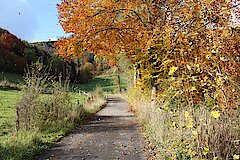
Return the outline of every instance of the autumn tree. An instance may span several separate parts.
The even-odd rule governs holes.
[[[65,58],[69,58],[81,56],[84,49],[100,55],[107,56],[114,65],[117,55],[124,50],[133,63],[137,64],[138,69],[141,73],[141,78],[138,83],[141,87],[146,89],[154,83],[160,84],[170,82],[178,96],[183,96],[189,105],[201,103],[205,98],[213,99],[214,103],[209,106],[214,107],[217,103],[222,109],[229,108],[235,108],[239,102],[238,98],[240,81],[238,75],[240,75],[239,67],[239,37],[238,26],[231,25],[232,17],[232,10],[240,5],[228,0],[187,0],[183,1],[177,0],[158,0],[154,1],[148,0],[144,1],[140,0],[135,1],[129,0],[116,1],[114,0],[104,0],[100,1],[92,0],[84,0],[80,1],[72,0],[65,0],[58,5],[59,17],[59,21],[66,33],[73,34],[70,38],[61,39],[57,44],[58,48],[57,54]],[[167,89],[159,87],[159,91],[162,93]]]
[[[178,113],[187,108],[193,111],[197,109],[207,110],[211,112],[215,118],[219,118],[220,114],[229,115],[234,119],[239,118],[238,108],[240,103],[239,99],[240,91],[240,46],[239,11],[240,3],[236,0],[141,0],[124,0],[120,1],[112,0],[103,0],[99,1],[95,0],[65,0],[58,5],[59,15],[59,21],[66,33],[72,34],[72,36],[61,40],[57,43],[58,47],[57,54],[65,58],[70,59],[75,57],[82,56],[82,50],[87,50],[95,53],[99,56],[106,56],[112,64],[117,64],[118,57],[123,54],[130,59],[134,66],[138,78],[135,84],[143,91],[148,94],[152,86],[157,86],[157,97],[155,98],[162,110],[173,114]],[[233,154],[239,153],[239,149],[232,145],[228,148],[232,153],[221,148],[225,148],[224,144],[231,144],[230,139],[220,139],[225,132],[220,131],[219,136],[219,146],[215,146],[213,142],[215,137],[213,138],[206,127],[207,132],[199,133],[198,137],[199,143],[187,149],[190,146],[182,139],[179,146],[174,142],[166,141],[172,143],[171,149],[175,151],[179,154],[179,148],[183,147],[186,152],[192,150],[189,154],[194,158],[199,159],[216,159],[216,155],[212,151],[217,150],[218,158],[226,159],[226,157],[233,157]],[[225,130],[232,129],[231,126],[226,125],[226,118],[222,122],[216,121],[219,126],[229,127]],[[194,127],[191,119],[191,132],[193,128],[200,132],[204,130],[200,129],[197,122]],[[203,148],[212,149],[208,153],[204,152]],[[186,129],[178,126],[184,135]],[[168,130],[172,130],[175,126],[167,126]],[[198,154],[193,154],[194,149]],[[156,110],[152,106],[151,110]],[[237,134],[232,137],[238,137]]]
[[[14,52],[15,54],[20,56],[24,56],[24,50],[26,47],[21,41],[21,40],[6,31],[5,33],[1,34],[0,35],[0,44],[3,48],[3,49]]]

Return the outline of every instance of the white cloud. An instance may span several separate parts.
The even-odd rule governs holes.
[[[57,41],[58,39],[58,37],[50,37],[49,40],[52,41]]]

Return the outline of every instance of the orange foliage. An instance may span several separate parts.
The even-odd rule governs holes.
[[[178,0],[158,0],[154,1],[130,0],[104,0],[100,1],[92,0],[83,0],[79,1],[69,0],[65,0],[58,5],[59,17],[59,21],[66,33],[71,33],[72,37],[63,39],[57,42],[58,50],[57,54],[65,58],[69,58],[81,56],[84,49],[86,49],[100,55],[108,56],[113,63],[117,54],[124,50],[132,61],[139,64],[139,69],[142,73],[142,83],[145,88],[153,82],[160,83],[166,80],[176,78],[176,82],[181,81],[174,88],[182,90],[187,99],[192,99],[194,104],[200,103],[206,99],[206,95],[210,96],[218,104],[223,108],[236,108],[239,96],[240,73],[239,50],[240,43],[239,32],[239,28],[231,26],[231,10],[234,6],[230,0],[203,0],[201,1],[189,0],[182,1]]]
[[[16,54],[20,55],[24,55],[24,50],[26,47],[22,42],[22,41],[13,35],[9,33],[3,33],[0,37],[0,41],[1,45],[3,48],[4,49],[10,51],[12,51],[15,45],[16,46],[17,44],[18,48],[18,52]]]

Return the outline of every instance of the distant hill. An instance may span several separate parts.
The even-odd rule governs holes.
[[[26,57],[24,50],[25,50],[27,46],[25,45],[23,41],[22,41],[14,35],[9,32],[8,31],[1,28],[0,29],[0,71],[6,71],[11,72],[22,73],[27,64]]]
[[[40,42],[28,43],[27,41],[23,41],[12,34],[8,31],[4,29],[0,28],[0,71],[5,71],[13,73],[23,73],[26,67],[32,63],[38,61],[36,60],[40,59],[44,62],[49,63],[47,61],[51,55],[55,52],[56,48],[52,45],[56,42],[54,41]]]
[[[94,59],[94,54],[86,51],[83,57],[79,58],[73,59],[69,62],[62,59],[55,54],[54,53],[56,49],[54,46],[55,41],[38,42],[30,43],[26,41],[23,41],[12,34],[8,31],[4,29],[0,28],[0,72],[20,73],[24,73],[25,69],[33,63],[38,61],[42,62],[47,69],[49,69],[49,73],[57,78],[60,76],[64,79],[69,78],[72,82],[76,82],[85,83],[95,74],[96,66]]]
[[[37,42],[29,43],[33,46],[35,46],[40,50],[46,51],[48,54],[53,54],[54,53],[56,49],[53,45],[56,41],[46,41],[44,42]]]

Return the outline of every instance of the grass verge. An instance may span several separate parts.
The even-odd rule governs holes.
[[[72,112],[68,115],[69,120],[58,128],[59,123],[52,122],[50,127],[46,125],[44,130],[38,127],[35,127],[29,130],[23,129],[17,132],[15,128],[16,117],[15,113],[16,109],[16,104],[21,94],[17,91],[0,91],[1,103],[1,122],[5,122],[0,125],[1,130],[0,141],[0,159],[19,160],[25,159],[26,160],[34,159],[34,157],[53,145],[57,141],[58,141],[64,136],[73,130],[75,126],[82,122],[85,118],[92,115],[98,111],[106,104],[106,100],[103,95],[99,89],[91,93],[88,97],[75,93],[70,93],[70,101],[80,105],[82,107],[71,108]],[[42,98],[46,100],[49,98],[49,95],[42,95]],[[78,110],[75,109],[82,109],[80,115],[78,114]],[[6,112],[2,112],[3,109]]]
[[[143,127],[144,134],[149,143],[149,149],[152,155],[152,159],[176,159],[180,160],[201,159],[212,159],[216,160],[225,159],[239,159],[240,151],[240,115],[239,110],[229,112],[227,111],[220,113],[211,111],[202,106],[182,106],[182,101],[171,103],[169,108],[157,105],[148,100],[151,98],[143,95],[140,90],[134,88],[129,90],[127,98],[129,103],[131,106],[133,111],[135,111],[138,118]]]
[[[12,160],[33,159],[41,152],[49,147],[65,135],[71,131],[88,116],[93,114],[102,108],[105,103],[106,105],[106,99],[99,88],[87,95],[79,93],[70,93],[67,84],[61,84],[53,81],[44,70],[40,63],[32,67],[24,79],[21,92],[8,90],[6,91],[0,90],[1,106],[1,111],[0,118],[2,123],[0,127],[4,129],[1,133],[0,138],[0,159]],[[47,94],[43,94],[46,89],[50,92]],[[53,82],[50,87],[49,82]]]

